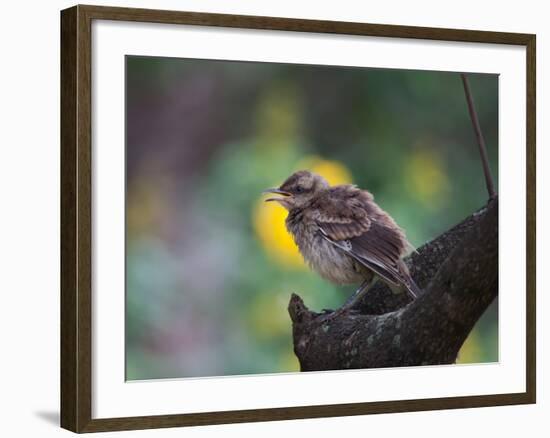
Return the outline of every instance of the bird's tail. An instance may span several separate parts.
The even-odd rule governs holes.
[[[415,282],[410,275],[409,275],[404,284],[405,288],[406,288],[408,293],[410,294],[413,299],[416,299],[422,292],[422,291]]]
[[[402,260],[399,264],[399,269],[401,273],[403,285],[411,297],[411,298],[416,299],[422,292],[422,291],[415,282],[412,278],[406,265]]]

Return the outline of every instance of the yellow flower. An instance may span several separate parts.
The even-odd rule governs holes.
[[[323,159],[317,156],[308,156],[301,160],[295,170],[306,169],[323,176],[331,185],[352,183],[352,179],[351,174],[347,168],[342,163],[335,161]]]
[[[286,310],[288,305],[288,296],[286,292],[280,292],[270,291],[267,293],[260,293],[255,295],[250,303],[250,307],[247,313],[251,330],[257,338],[262,340],[291,336],[291,329],[289,322],[288,314]]]
[[[279,370],[283,372],[295,372],[300,371],[300,365],[299,361],[291,347],[289,347],[281,356],[279,363]]]
[[[289,267],[304,267],[304,262],[292,238],[286,229],[285,222],[287,214],[283,207],[272,202],[266,203],[262,197],[257,201],[253,211],[253,221],[255,232],[266,252],[280,264]]]
[[[151,233],[169,207],[161,191],[151,185],[147,179],[138,180],[128,191],[127,212],[128,234],[133,235],[146,234]]]
[[[256,114],[256,119],[258,143],[265,148],[269,148],[273,150],[279,150],[290,147],[295,144],[300,135],[302,123],[302,102],[301,92],[291,84],[283,82],[276,82],[264,92],[260,99]]]
[[[481,358],[481,347],[480,342],[479,335],[478,331],[474,329],[467,338],[461,348],[458,354],[457,360],[456,362],[461,364],[470,363],[476,363],[480,362]]]
[[[253,223],[256,234],[265,250],[275,261],[284,266],[294,268],[305,268],[304,262],[295,243],[286,229],[285,222],[287,211],[282,207],[275,203],[265,203],[263,196],[255,204],[253,210]],[[327,160],[316,156],[308,156],[299,162],[296,170],[303,169],[307,169],[323,176],[331,184],[351,183],[351,175],[348,169],[342,164],[336,161]]]
[[[449,182],[445,172],[443,164],[440,157],[435,151],[428,149],[421,149],[412,154],[405,167],[405,173],[410,184],[409,189],[410,193],[425,205],[429,207],[441,201],[449,187]]]

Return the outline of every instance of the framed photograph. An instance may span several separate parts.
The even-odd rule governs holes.
[[[535,35],[466,30],[88,6],[76,6],[61,12],[61,426],[76,433],[535,403]]]

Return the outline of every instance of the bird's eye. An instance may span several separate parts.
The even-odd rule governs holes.
[[[295,189],[296,192],[298,193],[302,193],[303,191],[303,187],[301,186],[297,186]]]

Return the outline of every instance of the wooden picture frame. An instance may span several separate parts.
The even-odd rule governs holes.
[[[61,426],[75,432],[88,432],[279,420],[386,413],[536,403],[535,240],[535,131],[535,67],[536,35],[525,34],[310,20],[282,18],[87,6],[76,6],[61,12]],[[527,206],[526,363],[526,392],[519,393],[309,406],[118,418],[92,419],[92,286],[92,158],[91,154],[92,110],[91,76],[92,64],[92,20],[106,20],[301,32],[484,43],[525,46],[526,50],[526,88]]]

